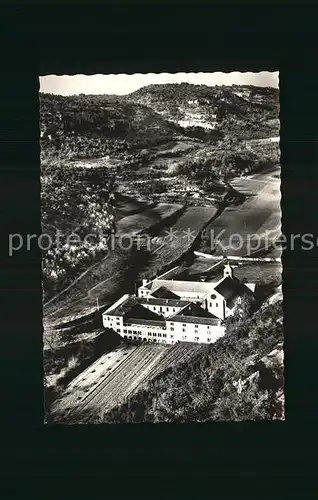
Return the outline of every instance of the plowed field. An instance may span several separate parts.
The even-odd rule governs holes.
[[[101,412],[105,412],[121,403],[130,395],[152,378],[168,367],[188,358],[196,350],[200,348],[200,344],[180,343],[171,346],[155,344],[145,344],[137,346],[122,345],[115,350],[104,355],[84,371],[70,383],[61,399],[56,401],[52,408],[52,414],[56,421],[71,423],[81,422],[81,415],[89,414],[98,416]]]

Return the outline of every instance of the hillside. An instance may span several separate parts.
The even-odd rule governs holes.
[[[41,119],[40,123],[42,151],[45,157],[50,153],[58,153],[59,157],[69,160],[104,156],[115,152],[126,151],[131,147],[141,148],[169,141],[181,136],[185,137],[194,136],[204,140],[223,137],[228,134],[235,135],[241,139],[263,138],[278,135],[279,129],[279,101],[277,89],[247,86],[219,87],[212,87],[182,83],[178,84],[150,85],[125,96],[89,95],[62,96],[50,94],[40,94],[40,103]]]
[[[187,83],[176,84],[152,85],[141,88],[125,97],[126,102],[132,102],[145,105],[154,110],[168,120],[183,127],[201,127],[206,129],[217,128],[226,133],[237,132],[241,137],[250,138],[258,133],[263,137],[274,135],[278,135],[278,117],[279,97],[277,89],[248,86],[219,86],[211,87],[203,85],[195,85]]]
[[[40,126],[42,151],[47,154],[51,151],[58,151],[60,156],[67,160],[106,155],[115,151],[126,149],[130,145],[146,145],[170,139],[179,131],[177,127],[151,109],[141,104],[123,101],[120,97],[116,98],[108,96],[83,95],[75,96],[63,96],[47,94],[40,94],[40,103],[41,119]]]
[[[44,248],[51,237],[52,244],[43,254],[42,262],[44,297],[45,301],[67,286],[78,276],[97,260],[103,257],[107,251],[106,238],[111,232],[114,225],[114,218],[112,204],[110,197],[113,187],[113,180],[106,169],[75,169],[63,164],[42,165],[41,174],[41,213],[42,231],[46,237],[42,244]],[[88,234],[95,234],[95,239],[89,240],[84,238]]]
[[[88,416],[87,421],[115,423],[162,422],[182,422],[229,421],[279,419],[284,419],[283,380],[283,319],[282,303],[281,299],[275,303],[265,305],[254,314],[247,306],[243,317],[237,316],[227,320],[227,328],[225,336],[212,345],[202,345],[186,363],[182,362],[166,370],[148,383],[147,387],[128,399],[125,403],[97,419],[95,415]]]
[[[45,233],[50,235],[54,243],[58,230],[63,232],[59,245],[55,244],[43,254],[43,284],[45,301],[49,299],[68,285],[91,265],[102,258],[107,252],[106,238],[111,232],[117,211],[108,203],[110,194],[114,188],[113,180],[120,171],[130,179],[130,171],[134,178],[134,170],[140,168],[148,159],[148,150],[140,150],[144,147],[171,140],[178,131],[177,127],[150,109],[142,105],[122,102],[114,96],[63,96],[40,93],[41,176],[42,227]],[[68,242],[67,238],[74,230],[78,235],[95,234],[95,241]]]

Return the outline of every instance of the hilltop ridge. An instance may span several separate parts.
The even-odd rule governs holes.
[[[41,94],[41,120],[40,125],[42,148],[44,152],[48,149],[58,149],[65,158],[70,159],[81,157],[91,157],[97,154],[106,154],[114,149],[114,142],[124,145],[123,141],[133,144],[143,142],[151,143],[151,140],[167,140],[180,131],[177,127],[153,110],[142,104],[127,102],[115,97],[86,95],[72,96],[63,96],[48,94]]]
[[[239,122],[244,131],[248,126],[253,125],[257,122],[264,127],[268,128],[268,133],[274,135],[274,127],[267,123],[271,120],[277,120],[279,101],[279,89],[268,87],[242,86],[217,86],[211,87],[204,85],[197,85],[186,83],[178,84],[155,84],[143,87],[124,97],[124,101],[143,104],[153,109],[167,119],[181,126],[201,126],[209,129],[213,123],[226,132],[229,119],[233,118]],[[278,128],[278,120],[275,124]]]
[[[40,128],[41,132],[42,149],[57,149],[68,158],[107,154],[114,149],[114,140],[118,147],[126,147],[126,143],[137,145],[141,147],[173,139],[178,135],[187,135],[188,129],[199,128],[206,130],[219,129],[222,136],[230,133],[246,139],[278,135],[279,126],[278,111],[278,89],[266,87],[240,86],[217,86],[213,87],[183,83],[178,84],[158,84],[146,86],[124,96],[96,95],[84,95],[64,96],[49,94],[40,94],[41,112]],[[92,150],[87,147],[94,141]]]

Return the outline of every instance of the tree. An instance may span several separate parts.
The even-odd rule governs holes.
[[[153,193],[157,193],[159,194],[167,191],[167,184],[163,180],[157,179],[159,180],[155,180],[152,184],[152,191]]]
[[[240,318],[249,318],[251,315],[253,311],[253,307],[255,302],[253,298],[248,296],[244,296],[241,298],[241,302],[237,304],[237,308],[236,310]]]

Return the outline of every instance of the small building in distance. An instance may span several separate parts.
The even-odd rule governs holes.
[[[206,343],[212,343],[225,334],[224,320],[235,311],[244,297],[253,298],[255,285],[240,282],[233,274],[233,268],[229,265],[225,265],[222,278],[216,282],[199,282],[156,278],[151,281],[143,280],[142,286],[138,288],[138,296],[125,294],[103,313],[103,324],[105,328],[111,328],[124,338],[152,342],[171,344],[180,341]]]

